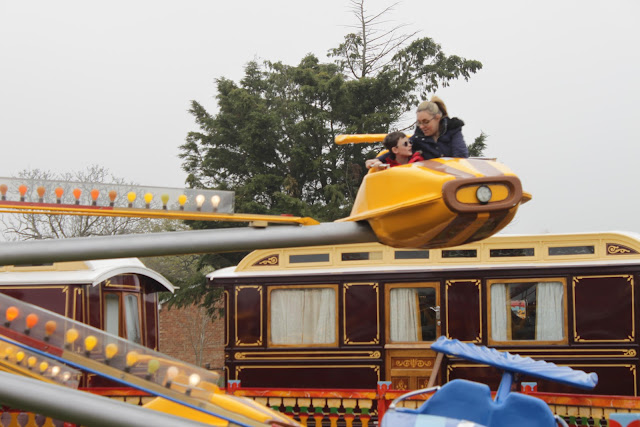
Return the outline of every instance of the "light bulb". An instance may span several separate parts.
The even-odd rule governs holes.
[[[153,194],[151,193],[145,193],[144,198],[146,204],[146,208],[150,208],[150,204],[153,199]]]
[[[69,345],[73,344],[79,336],[79,332],[75,329],[71,328],[72,329],[67,330],[65,336],[66,344]]]
[[[139,354],[135,351],[131,351],[127,353],[126,358],[126,368],[128,369],[132,367],[139,359]]]
[[[107,360],[109,360],[113,358],[117,353],[118,352],[118,348],[116,344],[112,343],[106,345],[105,350],[105,355]]]
[[[43,203],[43,200],[45,192],[45,187],[43,186],[38,186],[36,190],[39,197],[39,203]]]
[[[96,346],[98,341],[96,337],[92,335],[90,335],[85,338],[84,342],[85,346],[85,349],[87,353],[91,352],[95,347]]]
[[[25,201],[25,197],[27,190],[28,189],[26,185],[20,185],[18,188],[18,190],[20,194],[20,201],[23,202]]]
[[[53,378],[54,377],[58,375],[60,371],[60,367],[58,366],[53,366],[51,370],[51,374]]]
[[[195,201],[196,199],[197,210],[200,212],[205,199],[205,196],[201,194],[199,194],[198,196],[197,194]]]
[[[12,355],[14,350],[13,347],[6,347],[5,350],[4,355],[4,359],[7,360],[8,360],[11,355]]]
[[[130,209],[133,205],[133,201],[134,202],[137,196],[135,192],[130,192],[127,194],[127,198],[129,202],[128,208],[129,207]]]
[[[199,384],[201,379],[199,375],[195,373],[194,373],[190,375],[188,380],[189,386],[194,387],[195,387]]]
[[[180,210],[184,210],[184,206],[187,200],[187,196],[183,194],[178,197],[178,202],[180,206]]]
[[[96,189],[92,189],[90,193],[92,201],[92,205],[95,206],[97,205],[97,200],[99,196],[100,191]]]
[[[27,361],[28,368],[31,369],[35,366],[37,362],[37,358],[33,356],[32,356],[28,358]]]
[[[79,188],[75,188],[72,193],[73,193],[74,198],[76,199],[75,204],[78,205],[80,204],[80,199],[82,192]]]
[[[37,324],[39,319],[37,315],[33,313],[32,313],[28,315],[27,316],[25,320],[26,328],[25,333],[29,335],[30,330]]]
[[[56,322],[52,320],[50,320],[45,323],[45,334],[46,334],[45,338],[47,338],[53,334],[56,330],[57,326]]]
[[[62,187],[58,187],[53,191],[55,191],[56,197],[56,201],[59,205],[61,203],[61,199],[64,193],[64,189]]]
[[[211,197],[211,202],[213,209],[214,212],[217,212],[220,201],[221,200],[219,195],[215,195]]]
[[[163,209],[165,210],[167,209],[167,205],[169,200],[169,195],[165,193],[161,195],[161,200],[163,204]]]
[[[46,371],[49,365],[48,362],[44,361],[39,364],[39,369],[42,374]]]
[[[176,376],[178,375],[179,371],[177,367],[173,366],[172,366],[167,369],[166,376],[166,386],[169,387],[171,386],[171,383]]]
[[[108,193],[110,201],[110,206],[113,207],[115,203],[115,200],[117,196],[117,192],[114,190],[112,190]]]
[[[156,359],[150,359],[147,366],[147,371],[149,375],[152,375],[153,374],[158,370],[160,366],[160,362]]]
[[[68,381],[71,377],[71,373],[67,371],[64,371],[62,375],[62,381],[64,382]]]
[[[18,317],[19,313],[19,312],[18,308],[14,306],[9,306],[11,307],[8,307],[5,313],[6,321],[9,323],[16,319]]]
[[[18,351],[16,354],[16,360],[19,365],[25,357],[25,353],[21,351]]]
[[[4,200],[6,200],[6,194],[8,190],[8,186],[5,184],[1,184],[0,187],[0,194],[2,195],[1,199]]]

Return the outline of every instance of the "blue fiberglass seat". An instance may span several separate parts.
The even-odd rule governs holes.
[[[493,411],[491,412],[490,421],[487,425],[491,427],[498,426],[539,427],[542,426],[556,426],[557,424],[554,415],[547,404],[543,401],[534,397],[511,391],[501,403],[494,403]]]
[[[456,419],[462,419],[486,426],[489,422],[492,404],[493,404],[490,389],[486,384],[477,383],[461,379],[455,379],[445,384],[429,399],[416,411],[419,413],[433,415]]]

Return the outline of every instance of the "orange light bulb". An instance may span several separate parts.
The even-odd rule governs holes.
[[[32,329],[37,324],[39,319],[37,314],[32,313],[28,315],[27,316],[25,320],[26,322],[26,328],[28,329]]]
[[[11,306],[7,308],[5,315],[7,322],[11,322],[17,318],[19,314],[19,312],[18,308],[14,306]]]
[[[73,195],[76,200],[75,204],[79,204],[80,203],[80,199],[82,192],[79,188],[75,188],[73,191]]]
[[[100,192],[96,189],[92,189],[90,193],[92,201],[92,205],[97,205],[97,200],[99,196]]]
[[[51,335],[55,332],[57,327],[57,323],[55,321],[51,320],[50,320],[45,323],[45,332],[47,337]]]
[[[6,200],[6,194],[8,190],[8,186],[5,184],[0,184],[0,193],[2,196],[2,200]]]
[[[18,188],[18,190],[20,194],[20,201],[24,202],[25,201],[25,197],[27,190],[28,189],[26,185],[20,185]]]
[[[57,203],[61,203],[61,199],[64,193],[64,189],[62,187],[58,187],[53,191],[55,191],[56,199],[57,199]]]
[[[115,200],[117,196],[117,192],[114,190],[112,190],[108,193],[110,201],[110,206],[114,207]]]
[[[44,196],[45,192],[45,187],[43,186],[38,186],[36,190],[39,197],[39,202],[42,203],[43,201]]]

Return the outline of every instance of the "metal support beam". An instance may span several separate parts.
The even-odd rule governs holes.
[[[308,226],[271,226],[263,228],[253,228],[249,227],[190,231],[59,239],[0,243],[0,265],[40,264],[54,262],[133,257],[141,257],[223,252],[248,251],[258,249],[377,242],[377,238],[366,222],[337,222]]]
[[[12,408],[44,415],[52,418],[90,427],[108,427],[117,426],[130,427],[145,427],[149,426],[162,427],[199,427],[208,425],[187,419],[114,400],[93,394],[0,371],[0,402]]]

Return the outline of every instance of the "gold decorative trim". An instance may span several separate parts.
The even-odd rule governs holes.
[[[635,342],[635,292],[633,275],[594,275],[592,276],[574,276],[572,282],[573,306],[574,307],[573,314],[573,325],[574,341],[577,342],[600,343],[616,343]],[[576,302],[576,287],[581,279],[590,279],[595,278],[601,279],[604,278],[626,278],[631,288],[631,299],[630,297],[631,305],[631,334],[624,339],[596,340],[588,340],[581,337],[577,333]]]
[[[235,310],[234,314],[235,328],[235,346],[240,347],[254,347],[263,345],[263,287],[260,285],[244,285],[235,287]],[[252,343],[245,343],[241,342],[238,336],[238,295],[241,291],[247,289],[257,289],[259,296],[259,336],[256,342]]]
[[[619,244],[607,243],[606,246],[606,251],[607,255],[621,255],[634,254],[638,254],[638,252],[634,249],[624,245]]]
[[[30,289],[28,290],[35,289],[60,289],[61,292],[65,294],[64,311],[64,316],[69,318],[69,285],[65,285],[63,286],[59,285],[43,286],[34,286],[29,285],[25,286],[2,286],[1,289],[4,290],[21,290]]]
[[[138,283],[136,285],[114,284],[110,281],[114,277],[123,276],[132,276],[137,279],[137,275],[133,273],[125,273],[123,274],[119,274],[108,279],[107,279],[103,282],[105,287],[118,288],[128,289],[132,289],[140,291],[141,288],[139,283],[139,279],[135,281]]]
[[[345,303],[347,290],[353,286],[371,286],[375,292],[376,314],[376,336],[372,341],[366,342],[351,341],[349,338],[346,323],[346,307],[343,311],[343,327],[344,335],[343,344],[348,345],[373,345],[380,344],[380,327],[379,284],[376,282],[369,282],[367,283],[345,283],[343,286],[343,306]]]
[[[224,312],[225,321],[224,319],[225,325],[225,332],[224,347],[229,347],[230,331],[230,318],[231,316],[229,312],[229,292],[225,289],[222,294],[225,296],[224,305],[225,314]],[[234,315],[235,318],[235,312]]]
[[[307,351],[277,351],[275,352],[237,352],[233,357],[237,360],[298,360],[302,358],[306,360],[322,359],[323,360],[358,359],[368,358],[371,359],[381,359],[381,351],[328,351],[315,352]],[[275,358],[274,356],[284,356],[288,357],[279,357]]]
[[[469,342],[478,344],[482,342],[483,337],[482,333],[483,329],[482,313],[483,315],[482,294],[482,287],[480,279],[474,279],[464,280],[447,280],[445,283],[445,307],[447,319],[445,331],[445,335],[449,338],[453,338],[449,333],[449,302],[448,291],[449,287],[458,282],[462,282],[467,283],[472,282],[478,289],[479,320],[478,318],[479,330],[478,328],[479,334],[471,341],[462,341],[465,342]]]
[[[279,264],[279,254],[273,254],[265,257],[259,260],[252,265],[253,266],[278,266]]]

